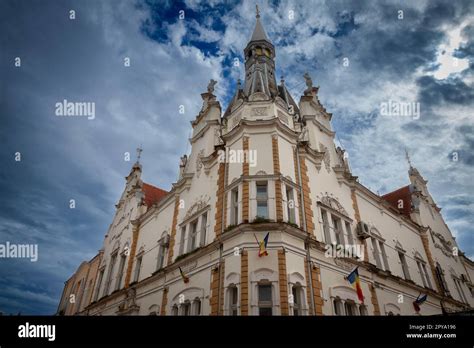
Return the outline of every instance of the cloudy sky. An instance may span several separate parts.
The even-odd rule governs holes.
[[[23,259],[0,259],[0,311],[5,313],[52,314],[56,310],[64,283],[82,261],[93,257],[100,248],[132,163],[124,160],[124,152],[131,152],[133,162],[137,146],[142,145],[143,180],[168,190],[177,177],[179,157],[189,151],[190,122],[201,108],[201,94],[211,78],[217,80],[216,93],[225,108],[243,70],[233,64],[235,58],[240,59],[255,23],[255,1],[234,2],[224,1],[61,1],[0,1],[0,194],[0,243],[38,243],[39,259],[36,263]],[[429,182],[429,188],[461,248],[472,258],[474,254],[474,190],[473,186],[474,146],[474,1],[264,1],[258,0],[265,29],[276,47],[278,76],[283,75],[296,101],[305,87],[302,75],[308,71],[320,89],[320,100],[333,115],[333,126],[338,136],[337,141],[347,149],[353,172],[369,188],[382,194],[408,183],[405,148],[410,152],[413,163]],[[95,118],[55,116],[55,104],[64,100],[95,102]],[[391,101],[420,104],[420,117],[381,116],[381,104]],[[76,209],[69,209],[70,198],[76,200]],[[180,105],[184,105],[185,114],[178,113]],[[70,10],[75,11],[75,19],[70,19]],[[19,151],[22,161],[14,161]],[[130,67],[124,64],[126,58],[130,58]],[[185,19],[178,18],[182,9]]]

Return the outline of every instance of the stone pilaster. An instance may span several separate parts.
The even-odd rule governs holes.
[[[169,248],[168,261],[168,265],[172,263],[173,262],[174,250],[175,242],[176,238],[177,224],[180,201],[179,196],[176,196],[175,201],[173,216],[171,231],[170,238]]]
[[[307,260],[305,257],[305,275],[307,283],[307,296],[308,306],[311,306],[311,287],[313,288],[314,300],[315,307],[312,314],[310,310],[310,315],[323,315],[323,307],[324,301],[322,297],[322,285],[320,272],[320,268],[314,265],[311,268],[312,285],[310,282],[308,270]]]
[[[280,177],[275,181],[275,193],[276,215],[276,221],[283,221],[282,190],[282,185]],[[273,170],[275,175],[280,175],[279,147],[278,146],[278,136],[273,134],[272,139],[272,148],[273,166]]]
[[[162,305],[161,303],[160,314],[161,316],[165,316],[166,314],[166,309],[168,301],[168,294],[169,290],[166,286],[163,290]]]
[[[313,212],[312,207],[311,192],[309,183],[308,170],[305,160],[304,156],[300,155],[301,179],[302,180],[301,187],[303,193],[304,207],[304,211],[306,223],[306,229],[308,234],[314,234],[314,230],[315,226],[313,220]]]
[[[278,250],[278,261],[279,279],[280,305],[281,315],[289,315],[288,287],[286,261],[285,250]]]
[[[249,222],[249,182],[244,179],[242,187],[242,218],[244,223]],[[242,166],[242,173],[244,177],[249,176],[249,166],[248,159],[247,157]],[[249,147],[249,138],[245,135],[242,140],[244,145],[242,146],[244,153],[248,153]]]
[[[215,222],[214,230],[215,234],[215,239],[219,239],[224,226],[225,226],[226,209],[226,205],[227,200],[225,198],[225,169],[226,163],[220,163],[218,170],[218,186],[216,195],[217,197],[216,201]]]
[[[245,250],[243,250],[241,256],[241,275],[240,292],[241,290],[240,299],[240,313],[243,317],[248,315],[248,305],[249,301],[248,294],[248,252]]]
[[[431,251],[429,247],[429,242],[427,232],[427,230],[423,230],[425,231],[420,231],[420,235],[425,252],[427,256],[428,261],[431,271],[434,280],[439,293],[443,294],[442,286],[440,283],[435,270],[436,268]]]
[[[225,260],[222,260],[222,262],[218,268],[211,270],[212,274],[211,275],[211,294],[210,301],[211,311],[210,315],[222,315],[223,311],[224,301],[224,286],[225,264]],[[220,296],[220,307],[219,305],[218,296]],[[220,295],[219,292],[219,283],[220,285]]]
[[[374,315],[380,315],[380,309],[378,300],[375,287],[373,284],[369,284],[369,288],[371,296],[371,302],[374,308]]]
[[[128,261],[126,274],[124,287],[127,289],[130,283],[133,264],[135,258],[138,239],[139,233],[139,226],[136,224],[132,223],[132,242],[131,244],[129,257]]]

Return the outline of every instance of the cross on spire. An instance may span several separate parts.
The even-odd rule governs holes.
[[[412,168],[412,165],[410,157],[408,152],[406,148],[405,151],[406,159],[408,163],[410,168]]]
[[[258,5],[256,3],[256,18],[260,18],[260,13]]]
[[[143,151],[141,144],[140,147],[138,147],[136,151],[137,151],[137,163],[139,163],[141,156],[141,154]]]

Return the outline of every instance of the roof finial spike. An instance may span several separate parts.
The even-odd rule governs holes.
[[[406,159],[408,163],[410,168],[412,168],[412,165],[410,157],[408,152],[406,148],[405,147],[405,151]]]
[[[136,163],[139,164],[139,163],[141,156],[142,151],[143,153],[142,145],[141,145],[137,148],[136,152],[137,150],[137,159]]]
[[[256,18],[260,18],[260,13],[259,8],[257,3],[256,5]]]

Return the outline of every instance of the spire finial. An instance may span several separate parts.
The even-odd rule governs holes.
[[[406,148],[405,147],[405,151],[406,159],[408,163],[410,168],[412,168],[412,165],[410,157],[408,152]]]
[[[258,5],[256,3],[256,18],[260,18],[260,13]]]
[[[139,163],[141,156],[142,151],[143,153],[142,145],[139,146],[141,147],[138,147],[136,151],[137,151],[137,163]]]

